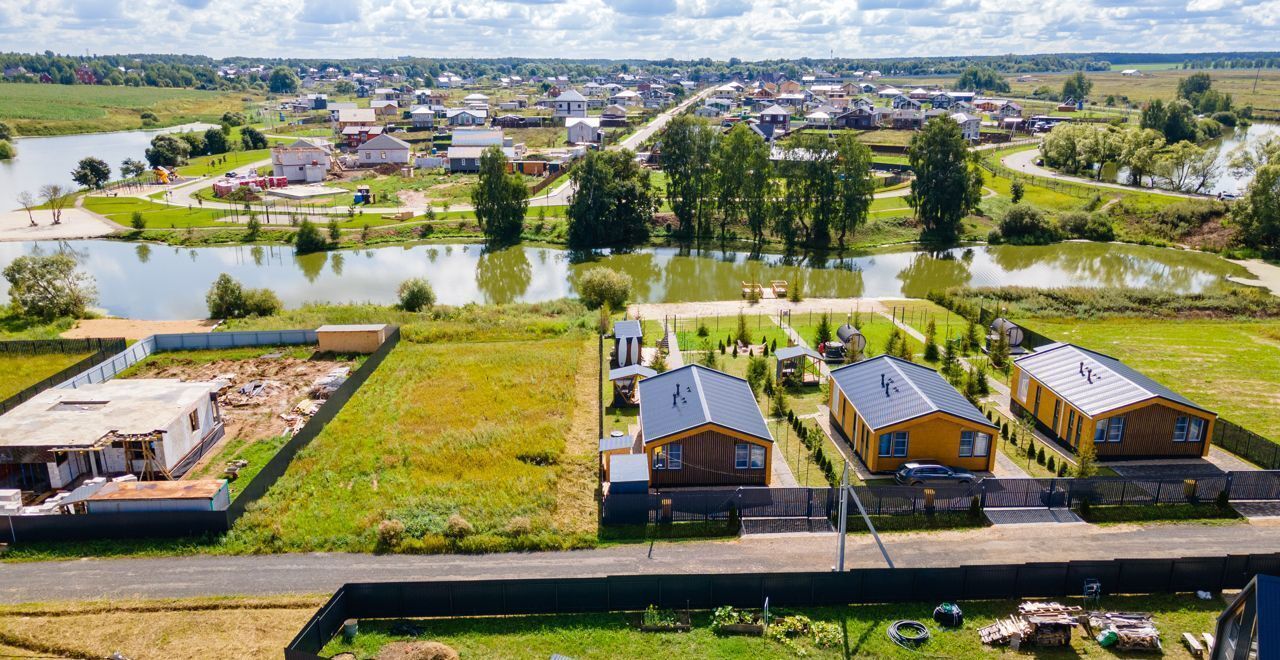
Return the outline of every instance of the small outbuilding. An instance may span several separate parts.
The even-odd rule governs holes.
[[[657,375],[656,370],[633,363],[623,367],[614,368],[609,371],[609,379],[612,383],[614,388],[614,394],[613,407],[628,407],[638,405],[638,385],[641,380]]]
[[[643,339],[642,332],[642,323],[638,320],[624,320],[614,323],[615,354],[613,367],[621,367],[640,363]]]
[[[610,435],[600,439],[599,444],[600,463],[603,481],[609,481],[610,463],[616,457],[631,454],[634,444],[634,438],[621,431],[613,431]]]
[[[320,352],[343,353],[358,353],[367,354],[375,352],[386,340],[390,332],[391,326],[384,324],[370,324],[366,325],[328,325],[322,326],[316,330]]]
[[[1010,355],[1021,355],[1029,352],[1022,345],[1025,339],[1025,333],[1021,327],[1005,318],[996,318],[988,328],[987,339],[987,349],[989,353],[1003,335],[1008,345]]]
[[[613,455],[608,462],[609,486],[609,494],[638,493],[644,493],[648,492],[650,480],[647,455],[643,454]]]
[[[222,511],[228,509],[230,500],[228,482],[223,479],[205,480],[165,481],[113,481],[105,485],[84,502],[89,514],[106,513],[162,512],[175,511]]]
[[[1248,660],[1280,657],[1280,577],[1257,574],[1225,609],[1217,620],[1215,640],[1211,650],[1211,660]]]
[[[789,381],[802,385],[816,385],[820,383],[822,377],[821,366],[824,357],[816,351],[806,346],[791,346],[777,349],[775,353],[776,361],[775,380],[780,383]]]

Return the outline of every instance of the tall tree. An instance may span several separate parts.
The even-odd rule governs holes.
[[[785,224],[781,233],[788,246],[796,239],[812,247],[824,247],[829,244],[831,227],[839,213],[839,201],[837,174],[835,169],[836,149],[824,134],[802,132],[793,134],[785,140],[778,170],[784,180],[785,188],[780,218]]]
[[[78,265],[74,258],[66,254],[60,253],[48,256],[20,256],[3,269],[3,275],[9,284],[9,293],[12,305],[21,314],[34,318],[49,319],[66,316],[77,318],[83,317],[88,307],[96,300],[97,291],[93,277],[78,270]]]
[[[651,187],[648,172],[636,163],[634,153],[626,149],[614,151],[592,151],[580,160],[571,175],[575,188],[567,213],[569,225],[568,242],[572,250],[588,250],[597,248],[630,246],[647,240],[650,223],[658,206],[658,200]]]
[[[838,246],[844,248],[847,234],[856,232],[858,227],[865,223],[874,196],[875,182],[871,173],[872,156],[869,147],[862,143],[852,133],[843,133],[836,141],[837,159],[835,169],[838,184],[839,210],[836,226]]]
[[[959,236],[962,221],[969,210],[977,205],[981,193],[982,175],[971,163],[967,142],[963,137],[959,124],[949,119],[938,118],[927,122],[923,129],[913,135],[908,148],[909,161],[915,174],[908,200],[914,208],[917,219],[922,223],[924,236],[938,240],[953,240]]]
[[[270,72],[268,80],[268,87],[271,92],[279,94],[290,93],[296,92],[300,86],[300,81],[296,73],[290,68],[283,66],[277,66]]]
[[[247,151],[250,150],[265,149],[268,145],[268,140],[258,129],[246,125],[241,131],[241,141],[243,149]]]
[[[704,236],[710,234],[709,227],[712,185],[714,180],[709,164],[715,147],[716,133],[713,128],[699,117],[682,115],[670,120],[663,134],[661,149],[662,166],[667,175],[667,199],[678,221],[680,233],[687,237]]]
[[[743,224],[745,218],[753,237],[757,242],[763,239],[763,223],[765,219],[759,212],[758,197],[767,193],[770,166],[769,157],[769,147],[762,137],[745,124],[740,123],[717,143],[712,168],[715,176],[714,187],[721,220],[720,235],[726,236],[730,228]]]
[[[1280,256],[1280,164],[1267,164],[1258,168],[1244,196],[1232,207],[1232,218],[1240,228],[1244,244],[1273,257]]]
[[[111,168],[105,161],[99,158],[90,156],[83,158],[79,161],[76,169],[71,173],[73,181],[87,188],[100,189],[110,180]]]
[[[186,163],[190,153],[190,147],[188,143],[172,135],[162,134],[154,137],[151,142],[151,146],[146,149],[144,153],[146,159],[152,167],[158,167],[173,168]]]
[[[1083,71],[1078,71],[1067,77],[1063,84],[1062,93],[1063,100],[1072,99],[1078,101],[1084,101],[1088,96],[1093,86],[1093,82],[1087,78]]]
[[[483,233],[489,241],[501,244],[513,243],[519,240],[522,232],[525,213],[528,206],[528,191],[522,179],[517,175],[508,173],[508,162],[500,146],[490,146],[481,154],[479,180],[471,195],[473,207]]]
[[[993,68],[971,66],[962,71],[956,83],[956,89],[970,91],[987,91],[1001,93],[1006,93],[1010,91],[1010,87],[1007,81],[997,72]]]

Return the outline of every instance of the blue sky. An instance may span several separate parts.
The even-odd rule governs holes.
[[[474,57],[499,56],[635,58],[694,58],[850,57],[1111,51],[1178,52],[1276,49],[1280,27],[1280,0],[1040,0],[1034,3],[997,0],[482,0],[0,0],[0,49],[73,53],[174,52],[215,56],[392,57],[401,55]]]

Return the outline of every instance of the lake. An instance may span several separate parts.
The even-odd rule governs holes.
[[[1242,146],[1251,149],[1266,139],[1275,136],[1280,136],[1280,124],[1256,122],[1244,129],[1240,129],[1226,135],[1219,141],[1218,153],[1216,163],[1222,173],[1208,192],[1215,195],[1219,193],[1240,194],[1244,192],[1252,178],[1251,176],[1237,177],[1232,174],[1228,165],[1234,152]]]
[[[0,210],[10,210],[18,207],[17,197],[21,191],[29,191],[35,194],[41,186],[54,182],[74,189],[78,188],[70,176],[80,159],[89,156],[101,158],[111,166],[114,178],[118,178],[120,163],[126,158],[143,159],[145,150],[157,134],[209,129],[213,124],[193,123],[158,129],[84,134],[47,137],[19,137],[14,142],[18,155],[13,159],[0,162]]]
[[[424,277],[430,281],[441,303],[452,304],[550,300],[574,295],[575,274],[598,263],[629,273],[634,279],[634,299],[643,303],[739,299],[741,281],[797,280],[802,275],[806,297],[923,297],[930,291],[959,285],[1096,286],[1153,287],[1183,293],[1198,292],[1226,286],[1226,275],[1247,275],[1246,270],[1210,254],[1144,246],[1077,242],[1043,246],[973,246],[930,252],[902,249],[879,251],[820,262],[768,254],[755,259],[740,251],[695,251],[663,247],[603,256],[592,262],[572,263],[566,250],[524,245],[491,252],[476,244],[421,244],[338,251],[298,256],[287,246],[184,247],[99,240],[0,243],[0,267],[21,255],[62,250],[72,253],[99,284],[99,306],[110,314],[142,319],[188,319],[206,316],[205,293],[219,273],[227,272],[247,286],[271,288],[289,308],[308,302],[394,302],[396,289],[405,278]],[[0,297],[7,299],[7,283],[0,279]]]

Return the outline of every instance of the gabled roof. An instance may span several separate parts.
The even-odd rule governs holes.
[[[782,115],[789,116],[790,112],[786,109],[778,105],[774,104],[759,113],[762,115]]]
[[[387,150],[407,150],[411,148],[408,143],[385,133],[369,140],[359,147],[362,150],[376,150],[380,149]]]
[[[1013,360],[1019,368],[1073,406],[1091,417],[1132,404],[1156,398],[1162,398],[1212,414],[1217,414],[1200,406],[1183,396],[1112,357],[1068,343],[1055,343]]]
[[[797,345],[795,346],[780,348],[775,351],[775,356],[779,361],[804,356],[817,360],[821,360],[822,356],[814,350],[806,346]]]
[[[584,102],[586,101],[585,97],[574,89],[568,89],[555,98],[556,101],[573,102]]]
[[[610,381],[639,376],[643,378],[650,378],[658,374],[658,372],[650,368],[639,365],[633,364],[627,366],[611,369],[608,375]]]
[[[642,326],[640,320],[624,320],[615,322],[614,327],[614,334],[615,338],[630,338],[642,336]]]
[[[640,422],[645,443],[650,443],[703,425],[712,424],[767,441],[773,441],[753,393],[745,380],[699,365],[687,365],[640,381],[638,388],[640,407]]]
[[[949,414],[986,428],[995,428],[987,418],[937,372],[930,368],[887,355],[883,355],[835,369],[831,373],[832,379],[864,420],[872,429],[880,429],[937,412]],[[885,395],[885,387],[882,383],[889,383],[889,395]]]
[[[600,117],[583,117],[571,118],[566,118],[566,122],[565,124],[566,128],[579,124],[584,124],[597,129],[600,125]]]

